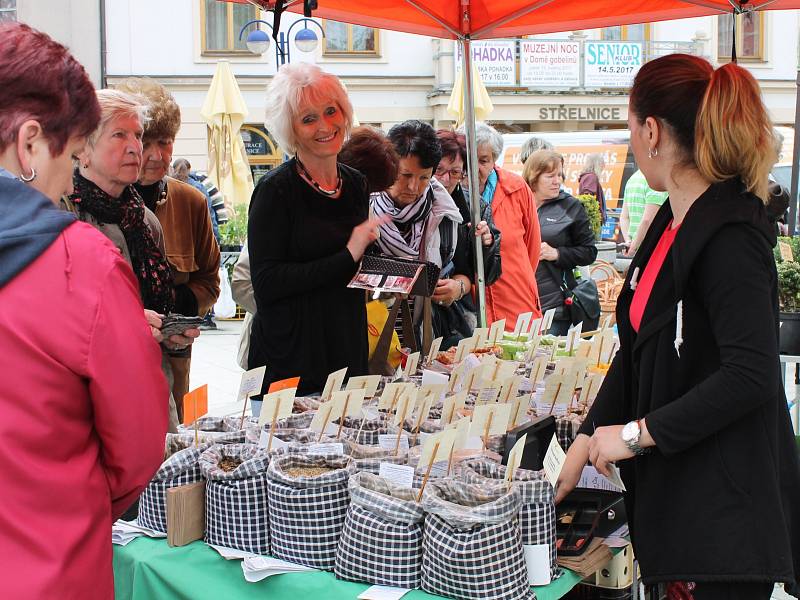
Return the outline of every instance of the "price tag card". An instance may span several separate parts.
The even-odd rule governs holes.
[[[370,398],[374,397],[381,379],[381,375],[373,375],[369,376],[350,377],[345,388],[346,390],[363,389],[365,398]]]
[[[237,401],[261,393],[261,389],[266,369],[266,366],[261,366],[242,373],[238,394],[237,392]]]
[[[794,260],[793,253],[791,247],[788,243],[782,241],[778,241],[778,245],[781,258],[784,261],[788,261],[793,262]]]
[[[421,425],[423,421],[427,419],[433,403],[438,397],[439,393],[435,390],[427,390],[424,394],[422,389],[419,390],[417,398],[417,410],[416,417],[414,420],[414,427],[418,429]]]
[[[387,586],[374,585],[363,592],[357,597],[357,600],[399,600],[406,594],[411,591],[410,589]]]
[[[542,336],[533,332],[529,343],[530,347],[525,357],[526,364],[534,360],[536,353],[537,349],[539,348]]]
[[[567,352],[571,355],[575,350],[579,342],[582,331],[583,323],[581,322],[574,326],[570,327],[567,334],[566,343],[566,348]]]
[[[310,430],[321,434],[323,431],[335,418],[331,418],[334,405],[333,401],[328,401],[320,404],[309,426]]]
[[[489,330],[488,338],[488,342],[490,346],[496,345],[502,338],[505,328],[506,319],[500,319],[500,320],[493,322]]]
[[[513,481],[513,477],[518,468],[521,463],[522,457],[524,450],[527,434],[525,434],[520,438],[519,438],[509,453],[506,468],[506,473],[505,480],[509,482]]]
[[[584,358],[588,359],[592,349],[592,344],[586,341],[580,340],[574,354],[575,357]]]
[[[585,374],[590,362],[588,358],[579,357],[567,357],[559,358],[555,365],[554,374],[577,374],[580,380]]]
[[[479,391],[475,403],[476,406],[495,403],[500,393],[500,385],[495,384],[483,385]]]
[[[473,334],[473,337],[463,339],[459,341],[453,362],[458,363],[462,361],[476,348],[477,339]]]
[[[488,337],[489,329],[485,327],[474,328],[473,336],[476,340],[474,348],[483,348],[486,344]]]
[[[276,420],[286,418],[291,415],[296,392],[296,388],[292,388],[270,393],[264,396],[261,410],[259,418],[259,427],[263,427],[265,424],[274,422]]]
[[[593,466],[588,465],[583,468],[580,480],[576,486],[578,488],[596,489],[617,492],[621,491],[624,489],[617,485],[611,483],[609,479],[599,473]]]
[[[263,429],[260,434],[258,445],[259,447],[268,448],[270,444],[269,440],[270,434],[269,430]],[[279,449],[290,445],[286,442],[273,435],[272,439],[271,448],[272,450]]]
[[[443,339],[443,337],[438,337],[432,341],[430,348],[426,357],[425,364],[430,365],[435,359],[438,355]]]
[[[509,418],[511,408],[511,404],[485,404],[487,405],[476,406],[472,418],[469,434],[470,437],[474,436],[481,437],[505,434]]]
[[[601,327],[602,330],[606,330],[611,328],[611,324],[612,316],[613,315],[609,314],[603,319]]]
[[[543,335],[547,334],[552,326],[552,323],[556,312],[556,308],[551,308],[544,313],[541,330]]]
[[[587,357],[591,364],[606,363],[614,342],[614,338],[613,331],[607,329],[601,331],[593,337],[591,345]]]
[[[449,382],[449,376],[445,374],[430,370],[423,370],[422,379],[422,386],[433,384],[441,384],[446,388]]]
[[[271,393],[287,389],[296,388],[299,386],[300,381],[301,377],[292,377],[271,383],[266,393]]]
[[[384,478],[396,485],[400,487],[407,488],[413,487],[413,482],[415,473],[413,467],[405,465],[401,465],[385,462],[379,463],[379,476]],[[391,448],[394,449],[394,441]]]
[[[530,379],[533,386],[543,381],[545,375],[547,364],[547,357],[543,356],[540,356],[535,358],[532,365]]]
[[[396,410],[393,420],[394,425],[402,427],[402,423],[413,414],[413,412],[416,402],[417,393],[416,389],[409,389],[404,391],[397,403]]]
[[[564,464],[566,458],[566,454],[559,444],[556,435],[554,434],[549,446],[543,462],[543,465],[547,479],[548,479],[555,490],[557,481]]]
[[[434,462],[447,461],[453,448],[457,433],[455,429],[448,429],[427,437],[423,443],[418,464],[417,469],[425,469],[430,464]]]
[[[546,414],[552,410],[552,414],[562,415],[567,413],[570,402],[574,393],[574,385],[570,387],[570,382],[574,381],[569,375],[563,374],[554,374],[547,379],[544,392],[540,401],[539,405],[546,408]]]
[[[498,402],[504,403],[512,401],[517,396],[522,380],[522,375],[513,375],[502,381],[499,395]]]
[[[516,397],[510,404],[512,408],[510,412],[508,427],[509,430],[522,424],[527,420],[527,412],[530,406],[531,400],[531,394],[529,393]]]
[[[457,421],[447,426],[447,429],[456,429],[456,435],[454,443],[454,450],[458,451],[465,448],[467,444],[467,440],[469,439],[469,433],[471,421],[470,417],[463,417]]]
[[[519,315],[518,316],[514,330],[512,335],[514,340],[518,339],[521,335],[529,330],[531,320],[533,316],[533,312],[527,312]]]
[[[205,384],[184,395],[184,414],[183,425],[190,425],[208,412],[208,386]]]
[[[378,407],[379,410],[393,410],[404,391],[414,388],[414,384],[410,382],[392,382],[386,384],[379,400]]]
[[[337,419],[341,416],[352,417],[357,418],[361,416],[364,400],[364,389],[341,390],[333,393],[331,400],[334,402],[334,413]]]
[[[394,452],[397,442],[397,434],[379,434],[378,439],[378,444],[380,448]],[[408,452],[409,448],[409,440],[407,435],[403,434],[400,439],[399,450]]]
[[[452,395],[446,397],[443,404],[442,415],[443,424],[450,424],[461,409],[465,406],[467,395],[467,390],[463,390]]]
[[[543,320],[544,319],[540,317],[531,321],[530,328],[530,335],[531,339],[535,334],[541,336],[543,332],[541,331]]]
[[[493,366],[489,370],[489,376],[486,378],[494,382],[502,382],[515,374],[519,364],[515,361],[497,360]]]
[[[347,371],[346,367],[338,371],[331,373],[328,377],[321,396],[321,400],[326,401],[331,399],[333,392],[341,390]]]
[[[464,382],[462,389],[469,391],[478,387],[483,380],[486,367],[487,366],[482,364],[475,367],[464,376]]]
[[[412,376],[416,374],[419,363],[420,357],[420,352],[414,352],[407,357],[406,361],[406,365],[403,372],[406,378],[410,378]]]
[[[344,443],[317,443],[308,445],[308,454],[319,454],[342,455],[344,454]]]
[[[442,401],[447,390],[447,381],[443,381],[439,382],[435,382],[423,383],[418,390],[418,405],[424,399],[428,399],[429,396],[431,400],[431,406],[434,406]]]
[[[450,375],[448,382],[447,391],[452,392],[461,387],[463,375],[466,369],[466,362],[461,362],[453,369]]]

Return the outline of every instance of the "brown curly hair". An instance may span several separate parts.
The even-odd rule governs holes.
[[[350,137],[343,146],[338,156],[338,161],[361,172],[367,178],[370,193],[385,190],[393,184],[397,177],[399,162],[399,157],[392,144],[381,130],[370,126],[361,126],[352,130]]]
[[[139,78],[129,78],[117,85],[116,89],[132,94],[143,96],[149,102],[148,121],[144,127],[143,139],[175,139],[181,124],[181,117],[180,108],[171,93],[161,84],[152,79],[145,77]]]

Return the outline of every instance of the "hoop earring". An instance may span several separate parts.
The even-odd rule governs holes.
[[[19,177],[21,181],[28,183],[32,181],[36,178],[36,174],[35,170],[32,166],[31,169],[31,174],[29,177],[25,177],[21,172]]]
[[[658,150],[657,148],[653,148],[648,150],[648,158],[652,159],[658,156]]]

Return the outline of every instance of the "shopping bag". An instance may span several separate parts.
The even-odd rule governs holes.
[[[233,298],[226,268],[221,267],[219,270],[220,290],[220,294],[214,306],[214,315],[221,318],[231,318],[235,316],[236,310],[236,304]]]

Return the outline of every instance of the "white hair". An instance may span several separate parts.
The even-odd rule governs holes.
[[[475,126],[476,138],[476,147],[479,148],[484,145],[489,145],[492,151],[494,162],[499,158],[503,151],[504,144],[502,136],[496,129],[485,123],[479,122]]]
[[[529,156],[530,156],[535,152],[541,150],[547,150],[552,151],[554,148],[552,144],[544,139],[536,136],[530,136],[523,144],[520,150],[520,163],[525,164]]]
[[[602,153],[592,153],[585,156],[583,171],[584,173],[593,172],[599,177],[602,175],[602,171],[605,165],[605,160]]]
[[[124,92],[114,89],[101,89],[96,92],[98,102],[101,109],[101,119],[95,131],[88,137],[87,141],[90,147],[94,146],[107,125],[117,118],[132,116],[138,118],[143,127],[146,126],[149,103],[144,97]]]
[[[345,138],[349,136],[353,119],[353,109],[343,85],[335,75],[326,72],[315,65],[304,63],[295,63],[282,66],[267,87],[265,125],[267,129],[274,137],[282,149],[289,154],[296,154],[297,147],[296,138],[293,127],[293,121],[302,103],[331,101],[337,104],[345,119]]]

